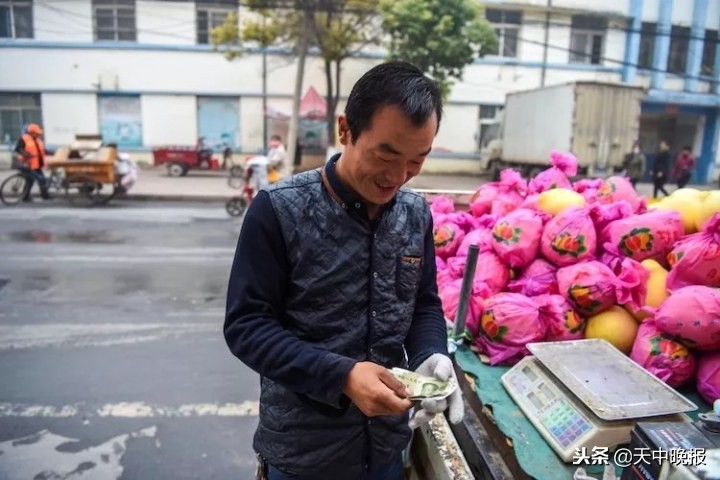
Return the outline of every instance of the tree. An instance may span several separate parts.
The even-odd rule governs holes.
[[[342,62],[368,45],[378,43],[381,31],[377,16],[380,0],[312,0],[296,1],[250,0],[246,3],[250,9],[258,14],[258,18],[245,20],[242,29],[238,27],[237,17],[227,19],[224,25],[213,30],[213,44],[229,58],[233,58],[244,51],[243,45],[247,42],[254,42],[265,49],[272,44],[297,45],[296,52],[300,60],[308,49],[301,46],[316,48],[323,61],[326,80],[327,128],[329,144],[335,144],[335,115],[339,99]],[[298,76],[294,101],[299,105],[299,94],[297,88],[301,88],[304,61],[298,61]],[[288,141],[288,154],[293,157],[295,142],[292,138],[292,122]]]
[[[453,78],[461,81],[464,68],[467,64],[472,63],[474,59],[496,51],[497,47],[497,39],[494,31],[480,14],[479,7],[470,0],[382,0],[381,7],[383,29],[389,37],[388,46],[390,59],[404,60],[414,64],[439,82],[445,98],[449,93]]]

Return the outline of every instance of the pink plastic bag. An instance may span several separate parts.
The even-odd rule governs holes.
[[[489,292],[483,284],[475,283],[473,285],[466,318],[466,327],[470,333],[475,337],[478,333],[479,323],[483,310],[484,301],[489,297]],[[452,281],[439,290],[439,296],[441,300],[443,312],[444,316],[452,323],[454,323],[457,311],[462,284],[462,279]]]
[[[573,154],[552,151],[550,156],[552,166],[536,175],[528,184],[528,194],[535,194],[555,188],[572,188],[572,184],[568,177],[574,177],[577,173],[577,160]]]
[[[446,269],[447,268],[447,264],[445,260],[441,258],[436,256],[435,259],[436,268],[437,272],[439,272]]]
[[[518,278],[510,282],[507,287],[510,292],[519,293],[531,297],[546,294],[558,294],[558,287],[556,275],[557,268],[545,260],[540,258],[536,258],[522,272]]]
[[[699,357],[698,361],[697,378],[697,390],[704,400],[712,405],[715,400],[720,398],[720,352],[714,352],[705,354]]]
[[[435,226],[433,232],[436,255],[444,259],[452,257],[456,252],[465,235],[463,230],[453,222],[445,222]]]
[[[448,197],[444,195],[440,195],[435,197],[430,205],[431,213],[446,214],[453,213],[455,210],[454,202]]]
[[[574,340],[583,338],[585,322],[577,313],[565,298],[559,295],[541,295],[531,298],[538,306],[541,319],[547,326],[547,332],[545,340],[550,341]]]
[[[604,185],[604,179],[581,179],[573,184],[573,188],[576,192],[581,194],[585,199],[588,204],[593,204],[596,200],[598,190]]]
[[[478,228],[471,231],[465,236],[456,253],[456,256],[467,256],[470,246],[474,244],[478,245],[479,252],[495,251],[493,249],[494,240],[493,239],[492,230],[488,228]]]
[[[618,303],[618,292],[623,296],[628,295],[610,268],[598,261],[589,261],[558,269],[557,275],[559,293],[583,316],[593,316],[605,310]]]
[[[630,356],[633,360],[670,386],[679,387],[692,379],[695,373],[696,363],[694,354],[683,344],[662,333],[651,319],[640,324]]]
[[[489,355],[491,365],[502,364],[513,364],[529,353],[525,344],[542,340],[546,336],[547,327],[540,317],[539,310],[536,304],[530,299],[522,295],[513,293],[500,293],[489,298],[485,303],[485,308],[481,319],[479,333],[475,340],[477,345]]]
[[[649,271],[638,262],[628,257],[617,256],[609,253],[604,253],[601,258],[601,262],[610,268],[616,276],[618,283],[621,287],[616,290],[617,299],[617,303],[628,307],[633,312],[638,312],[644,305],[647,292],[647,283],[650,275]]]
[[[597,203],[604,204],[614,203],[618,201],[626,201],[631,207],[633,212],[636,213],[641,205],[641,199],[637,194],[631,183],[626,177],[614,176],[604,180],[602,186],[598,189],[596,199]]]
[[[483,184],[477,189],[471,197],[469,203],[470,211],[474,217],[480,217],[491,213],[493,201],[494,201],[498,193],[498,182],[493,182],[491,183]]]
[[[508,266],[504,264],[494,252],[487,251],[479,254],[477,260],[474,282],[486,285],[491,294],[502,292],[506,287],[509,281],[510,275],[510,270]],[[448,260],[448,270],[451,274],[453,278],[458,279],[463,277],[466,265],[467,257],[453,257]]]
[[[598,231],[601,246],[607,251],[614,254],[627,256],[639,261],[649,258],[654,259],[663,265],[667,265],[666,256],[670,251],[675,242],[684,236],[684,227],[679,213],[674,211],[667,211],[653,210],[646,213],[614,221]]]
[[[655,320],[658,327],[663,332],[678,338],[689,347],[701,350],[713,350],[720,349],[720,290],[704,286],[687,286],[674,291],[661,305],[655,312]]]
[[[519,209],[501,218],[495,225],[492,232],[494,250],[505,263],[514,268],[527,266],[538,255],[544,220],[549,216],[542,213],[524,209]]]
[[[554,217],[545,225],[542,235],[540,247],[543,256],[557,266],[567,266],[594,258],[596,253],[596,231],[590,213],[590,207],[575,207],[567,210]]]
[[[713,287],[720,287],[720,213],[716,213],[707,223],[703,231],[686,237],[676,243],[667,257],[671,269],[668,279],[668,286],[671,291],[690,285],[703,285]]]
[[[506,169],[501,172],[501,178],[498,184],[497,194],[492,203],[491,213],[498,215],[503,216],[513,211],[523,202],[527,192],[527,184],[520,173],[512,169]]]
[[[462,229],[465,234],[475,228],[475,218],[467,212],[454,212],[449,214],[445,217],[445,221],[454,223]]]

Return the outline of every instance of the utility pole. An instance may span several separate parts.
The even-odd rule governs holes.
[[[262,96],[263,118],[263,155],[266,155],[268,151],[268,128],[267,105],[267,98],[268,94],[267,89],[267,49],[268,47],[267,42],[263,42],[262,49]],[[263,32],[266,27],[266,18],[263,14]]]
[[[550,20],[552,4],[552,0],[548,0],[547,5],[547,10],[545,16],[544,46],[543,47],[543,58],[541,74],[541,87],[545,87],[546,76],[547,62],[548,52],[549,38]]]
[[[287,163],[293,166],[299,129],[299,114],[303,83],[305,62],[308,48],[310,29],[310,21],[314,21],[314,11],[306,5],[303,11],[303,24],[298,46],[298,64],[297,68],[291,120],[290,120],[287,143]]]

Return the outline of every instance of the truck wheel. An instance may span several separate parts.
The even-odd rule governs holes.
[[[168,175],[172,177],[178,177],[183,176],[185,175],[187,171],[185,167],[181,164],[177,163],[172,163],[168,165]]]
[[[488,170],[491,181],[500,181],[500,175],[502,168],[502,162],[499,160],[492,160],[488,166]]]

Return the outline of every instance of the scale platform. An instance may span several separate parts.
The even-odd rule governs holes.
[[[586,448],[589,454],[594,447],[605,447],[611,450],[619,445],[630,441],[630,432],[638,420],[690,422],[686,413],[699,408],[603,339],[583,340],[537,343],[528,344],[528,349],[533,355],[523,359],[502,376],[501,382],[512,398],[558,455],[566,462],[571,462],[579,449]]]

